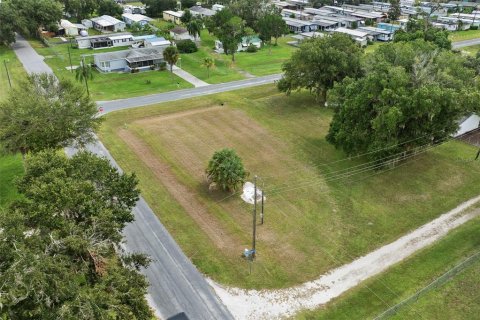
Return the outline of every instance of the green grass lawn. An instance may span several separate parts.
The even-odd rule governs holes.
[[[223,54],[218,54],[213,51],[215,38],[206,31],[208,30],[202,30],[201,35],[201,44],[198,48],[198,52],[187,54],[181,54],[181,61],[179,65],[181,68],[198,78],[208,83],[219,83],[244,79],[245,77],[241,74],[238,71],[231,62],[231,57]],[[210,70],[210,76],[208,73],[206,68],[202,66],[204,58],[207,57],[213,58],[215,61],[215,67]]]
[[[10,202],[18,197],[14,184],[15,179],[23,174],[23,167],[21,157],[20,155],[13,156],[5,155],[0,157],[0,209],[7,206]]]
[[[229,57],[215,53],[210,53],[206,50],[200,47],[198,52],[187,54],[182,54],[180,67],[200,79],[208,83],[219,83],[243,79],[245,77],[238,73],[232,64]],[[210,75],[204,66],[202,66],[204,58],[209,57],[215,59],[215,67],[210,69]]]
[[[94,79],[89,82],[89,86],[93,99],[98,100],[111,100],[164,92],[193,87],[191,84],[176,76],[171,74],[167,71],[150,71],[133,74],[129,73],[101,73],[95,70]],[[58,77],[63,77],[75,79],[75,71],[71,72],[65,68],[70,66],[68,50],[68,44],[64,44],[46,47],[39,41],[33,40],[30,42],[37,52],[41,55],[45,57],[45,61],[53,70]],[[129,49],[125,47],[119,47],[95,51],[88,49],[70,49],[70,53],[73,67],[80,65],[81,55],[91,55],[95,53],[124,50]],[[87,57],[86,62],[93,61],[93,57]]]
[[[394,305],[409,297],[458,264],[468,257],[480,251],[480,218],[477,218],[452,231],[437,243],[419,252],[376,277],[366,281],[325,306],[324,308],[314,311],[307,311],[300,314],[296,318],[305,320],[320,319],[331,320],[372,319]],[[416,303],[403,307],[398,314],[390,319],[422,319],[427,320],[458,319],[477,319],[480,309],[478,302],[480,291],[480,263],[477,262],[445,284],[422,296]]]
[[[466,30],[464,31],[459,31],[451,32],[449,35],[449,39],[453,42],[455,42],[467,40],[478,38],[480,38],[480,30]]]
[[[288,36],[287,36],[278,39],[278,46],[272,46],[270,51],[267,46],[262,48],[256,53],[241,52],[236,55],[236,66],[241,69],[246,71],[251,74],[257,76],[262,76],[272,74],[281,73],[282,64],[289,59],[296,48],[286,43],[293,40]]]
[[[473,56],[477,56],[476,55],[480,50],[480,45],[473,45],[475,46],[471,46],[460,48],[461,51]]]
[[[426,153],[394,170],[378,173],[366,172],[346,180],[326,181],[326,177],[334,172],[364,163],[365,159],[349,159],[325,140],[333,110],[319,107],[308,93],[295,93],[288,97],[279,93],[273,85],[264,86],[108,114],[100,133],[101,139],[124,170],[137,172],[142,194],[185,252],[203,273],[222,283],[249,288],[264,288],[285,287],[313,279],[335,267],[349,262],[389,242],[448,211],[463,201],[477,195],[480,181],[480,162],[463,161],[474,156],[477,149],[460,142],[449,142]],[[237,195],[224,200],[230,193],[210,192],[205,181],[204,170],[213,152],[224,147],[233,147],[239,154],[251,176],[256,174],[263,178],[267,192],[266,224],[258,228],[257,255],[253,275],[249,275],[247,263],[239,256],[251,244],[251,206],[244,204]],[[186,188],[184,192],[192,200],[185,206],[180,205],[169,182],[162,180],[164,170],[171,172],[173,181]],[[212,237],[212,231],[200,225],[193,213],[201,215],[216,230],[213,235],[221,234],[228,246],[222,247]],[[289,190],[275,194],[268,193],[278,188]],[[194,109],[195,113],[177,114],[173,113]],[[198,204],[199,210],[190,210],[193,203]],[[291,188],[306,182],[310,183],[304,187]],[[166,168],[157,168],[162,163]],[[216,107],[207,111],[202,109]]]
[[[16,85],[20,79],[26,76],[26,74],[21,63],[17,58],[13,50],[4,46],[0,46],[0,100],[2,100],[6,95],[9,89],[10,88],[4,61],[6,61],[6,63],[12,84],[12,86]]]

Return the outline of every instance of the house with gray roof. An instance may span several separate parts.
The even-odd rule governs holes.
[[[163,51],[168,45],[136,49],[132,49],[120,51],[96,54],[93,55],[96,68],[101,72],[128,72],[148,70],[159,67],[160,63],[164,62]]]
[[[204,17],[210,17],[216,14],[216,11],[206,8],[197,5],[190,8],[189,9],[191,13],[193,16]]]
[[[125,22],[119,20],[113,17],[107,15],[103,15],[99,17],[91,18],[90,20],[92,24],[93,28],[103,32],[113,32],[124,31],[126,27],[126,26]]]

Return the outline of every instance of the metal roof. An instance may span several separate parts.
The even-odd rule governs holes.
[[[90,20],[102,26],[102,27],[111,26],[121,23],[123,23],[123,22],[113,17],[107,15],[103,15],[99,17],[91,18]]]

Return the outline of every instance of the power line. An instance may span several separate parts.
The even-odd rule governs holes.
[[[380,167],[387,163],[401,160],[401,158],[405,156],[405,152],[401,152],[382,158],[374,160],[364,163],[350,167],[345,168],[323,174],[322,177],[318,177],[303,179],[305,181],[309,180],[322,179],[329,178],[338,174],[345,174],[343,173],[352,169],[358,170],[359,169],[363,169],[363,167],[367,167],[371,166]],[[425,144],[414,149],[413,152],[417,152],[416,150],[431,145],[429,144]],[[390,160],[382,162],[381,161],[386,159],[390,159]],[[417,154],[419,153],[414,153]]]
[[[269,190],[268,192],[271,196],[279,193],[298,189],[313,186],[321,183],[333,181],[350,177],[354,175],[380,168],[388,164],[393,164],[394,162],[401,161],[411,158],[424,153],[444,143],[444,142],[428,147],[423,150],[416,153],[407,155],[397,159],[389,160],[385,162],[378,164],[373,165],[366,168],[357,169],[356,171],[339,174],[340,175],[330,177],[326,179],[319,180],[320,178],[311,179],[310,181],[306,181],[298,184],[286,187]],[[388,171],[387,169],[383,171]]]

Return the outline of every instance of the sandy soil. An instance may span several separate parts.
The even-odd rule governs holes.
[[[393,242],[378,249],[350,263],[335,269],[317,279],[292,288],[276,290],[247,290],[224,287],[209,279],[207,279],[218,295],[236,319],[276,319],[291,316],[302,309],[313,309],[319,307],[348,290],[356,286],[361,282],[384,271],[391,266],[401,261],[417,251],[424,248],[445,235],[451,230],[475,217],[480,215],[480,209],[466,210],[480,201],[480,195],[461,204],[457,207],[441,216]]]

